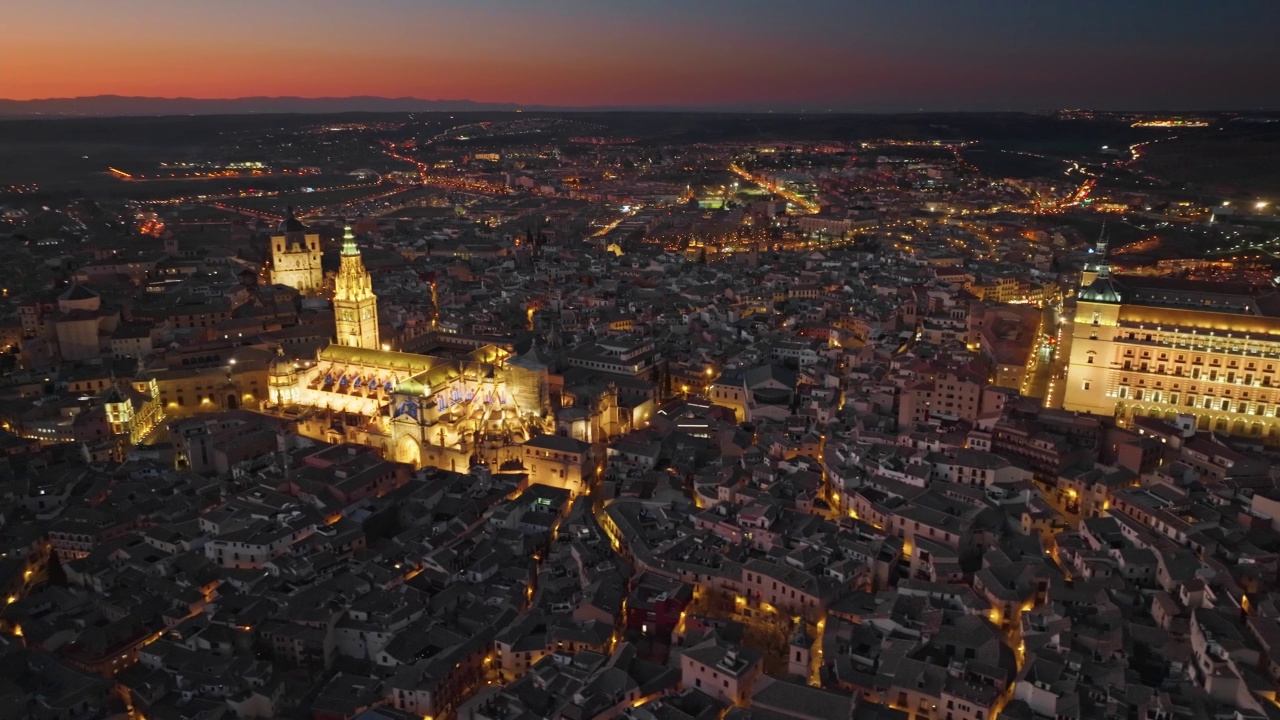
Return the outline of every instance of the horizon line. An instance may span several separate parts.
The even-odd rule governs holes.
[[[1150,109],[1065,106],[1034,108],[946,108],[936,107],[861,109],[827,103],[780,102],[776,105],[767,101],[735,101],[713,104],[677,104],[587,105],[474,100],[467,98],[427,98],[408,95],[391,96],[383,95],[255,95],[228,97],[210,97],[147,95],[124,95],[111,93],[93,95],[29,98],[0,97],[0,104],[66,103],[102,100],[168,102],[227,103],[258,101],[347,102],[365,100],[388,102],[413,102],[433,104],[455,104],[480,106],[471,111],[517,112],[522,110],[570,112],[608,111],[613,112],[706,112],[808,114],[917,114],[940,113],[975,114],[1037,114],[1076,111],[1111,113],[1280,113],[1280,108],[1156,108]],[[322,114],[370,112],[375,113],[400,112],[468,112],[468,110],[415,110],[345,109]],[[129,113],[108,112],[104,113],[84,113],[102,116],[124,116]],[[43,116],[77,113],[37,113],[28,115]],[[288,114],[288,112],[252,112],[248,114]],[[188,115],[201,113],[174,113],[178,115]]]

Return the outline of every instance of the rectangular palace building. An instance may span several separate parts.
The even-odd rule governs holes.
[[[1111,276],[1104,272],[1080,291],[1075,312],[1064,408],[1115,417],[1124,424],[1139,415],[1170,419],[1178,415],[1194,416],[1197,428],[1265,439],[1280,444],[1280,375],[1280,292],[1244,284],[1130,276]]]

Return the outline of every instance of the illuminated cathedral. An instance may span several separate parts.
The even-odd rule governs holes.
[[[519,457],[518,446],[536,435],[554,431],[554,420],[549,416],[548,369],[537,362],[529,362],[495,346],[484,346],[462,357],[445,358],[381,349],[378,334],[376,296],[350,228],[346,229],[334,298],[336,340],[311,358],[286,358],[281,351],[271,366],[263,411],[297,419],[300,434],[329,442],[351,442],[379,448],[387,458],[420,467],[429,466],[465,471],[475,462],[499,463]]]
[[[318,295],[323,288],[322,253],[319,234],[312,232],[297,219],[292,208],[289,208],[285,219],[280,225],[277,233],[270,239],[270,282],[292,287],[304,295]]]

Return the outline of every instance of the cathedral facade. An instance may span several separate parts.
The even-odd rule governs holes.
[[[548,369],[544,365],[516,357],[496,346],[485,346],[459,357],[444,358],[382,349],[379,343],[376,296],[350,228],[346,230],[334,298],[336,341],[310,357],[289,358],[280,353],[269,369],[267,398],[262,408],[265,412],[296,418],[300,434],[329,442],[350,442],[376,447],[387,458],[420,467],[431,466],[464,471],[477,462],[497,464],[520,457],[520,446],[535,436],[556,431],[550,401]],[[311,248],[312,236],[305,236],[305,244]]]
[[[548,408],[548,375],[513,361],[503,349],[487,346],[459,358],[446,358],[334,344],[319,351],[314,359],[290,359],[280,355],[271,367],[265,411],[297,418],[300,434],[329,442],[351,442],[378,448],[387,458],[420,467],[431,466],[465,472],[476,461],[496,464],[519,457],[519,446],[534,437],[555,430]]]
[[[286,217],[279,227],[278,232],[270,238],[270,268],[269,279],[271,283],[284,285],[294,288],[304,295],[318,295],[323,289],[323,272],[321,264],[320,234],[310,232],[294,215],[290,207]]]

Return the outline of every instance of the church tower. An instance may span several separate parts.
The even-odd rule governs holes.
[[[371,279],[363,264],[351,227],[347,224],[344,234],[340,267],[335,283],[334,307],[338,344],[368,349],[379,349],[379,342],[376,297],[372,291]]]
[[[309,296],[319,294],[323,288],[323,274],[321,263],[320,237],[318,233],[311,233],[295,216],[291,206],[276,235],[271,236],[270,256],[271,260],[270,281],[275,284],[287,285],[299,291],[302,295]]]
[[[1081,289],[1089,287],[1097,278],[1109,276],[1110,268],[1107,258],[1109,250],[1109,244],[1104,220],[1100,234],[1094,248],[1089,250],[1090,257],[1086,262],[1082,272],[1080,284]]]

